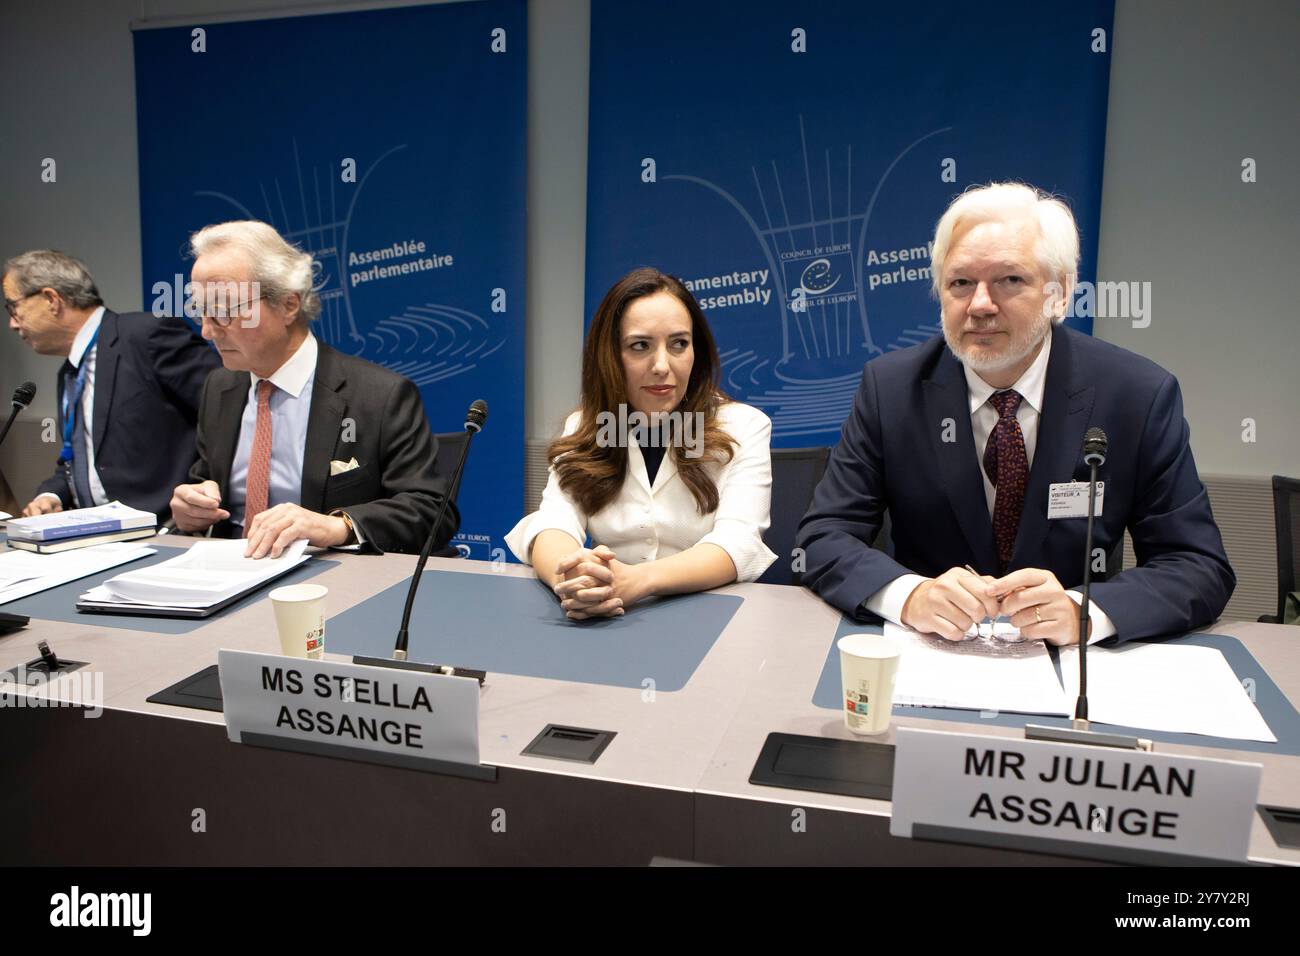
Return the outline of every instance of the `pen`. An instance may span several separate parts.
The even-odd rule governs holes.
[[[976,625],[976,636],[985,636],[992,637],[994,628],[994,621],[989,618],[986,614],[983,619]],[[965,564],[964,568],[972,574],[981,577],[977,571],[969,564]],[[984,635],[982,629],[985,624],[988,624],[988,634]]]

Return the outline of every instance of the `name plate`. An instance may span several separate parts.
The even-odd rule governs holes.
[[[479,685],[475,679],[424,672],[222,649],[217,656],[229,740],[239,743],[246,735],[283,741],[288,748],[347,756],[347,751],[368,751],[384,757],[381,761],[414,767],[421,761],[479,765]]]
[[[1010,848],[1140,862],[1156,853],[1235,862],[1246,860],[1262,768],[1260,764],[1114,749],[1094,746],[1004,738],[901,727],[897,731],[890,834],[896,836],[976,842]]]

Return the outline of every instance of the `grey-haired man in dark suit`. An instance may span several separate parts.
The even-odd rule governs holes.
[[[247,221],[212,225],[196,233],[190,242],[196,258],[191,279],[204,337],[214,342],[224,367],[209,378],[202,397],[197,436],[198,456],[187,483],[177,486],[170,504],[179,530],[248,538],[247,556],[277,556],[293,541],[305,538],[314,546],[376,551],[420,552],[448,490],[434,469],[438,445],[429,428],[418,389],[409,379],[369,362],[337,351],[312,336],[309,325],[321,306],[312,286],[311,256],[288,244],[266,223]],[[459,527],[459,514],[451,503],[436,532],[435,548],[446,544]]]

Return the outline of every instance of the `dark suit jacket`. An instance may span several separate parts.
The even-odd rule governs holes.
[[[1171,374],[1140,356],[1062,326],[1054,327],[1037,442],[1010,570],[1034,566],[1052,571],[1067,589],[1082,586],[1086,518],[1047,519],[1049,484],[1088,478],[1080,447],[1087,427],[1100,425],[1109,437],[1109,454],[1098,475],[1105,484],[1103,513],[1094,526],[1094,546],[1109,555],[1128,528],[1139,565],[1092,585],[1091,599],[1112,618],[1119,641],[1180,634],[1216,621],[1233,591],[1235,578],[1194,463],[1178,383]],[[976,455],[964,371],[940,336],[920,345],[881,356],[866,365],[852,411],[797,535],[808,565],[802,580],[831,604],[862,620],[861,603],[893,579],[909,571],[929,577],[968,563],[982,573],[997,574],[996,546]],[[870,548],[886,509],[891,520],[895,557]],[[956,441],[943,441],[947,420],[955,429]]]
[[[420,552],[447,491],[442,480],[435,476],[436,441],[429,428],[419,391],[409,379],[370,362],[338,352],[320,341],[311,400],[299,502],[303,508],[320,513],[345,508],[364,537],[367,551]],[[232,466],[251,380],[250,373],[221,369],[210,375],[203,393],[197,440],[199,458],[189,473],[192,482],[215,480],[227,498]],[[439,528],[435,548],[443,546],[459,529],[459,513],[452,502]],[[330,460],[348,461],[354,457],[361,467],[330,477]],[[238,530],[227,520],[214,528],[214,535],[230,536]]]
[[[95,468],[108,496],[140,510],[156,513],[163,522],[170,516],[170,501],[175,486],[184,482],[195,457],[195,431],[200,394],[207,374],[221,364],[217,352],[203,341],[184,318],[158,317],[145,313],[118,314],[105,309],[97,339],[92,428]],[[74,504],[69,474],[57,466],[54,474],[39,486],[38,493],[56,493],[66,509]],[[58,408],[63,408],[63,381],[58,382]]]

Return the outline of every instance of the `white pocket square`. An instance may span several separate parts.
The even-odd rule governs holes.
[[[348,462],[344,462],[337,460],[330,461],[330,476],[336,476],[359,468],[360,466],[356,459],[352,458]]]

